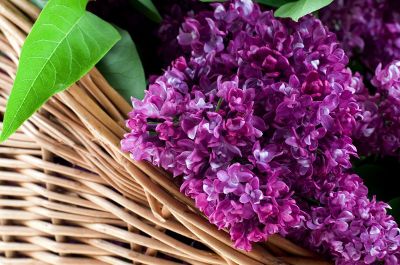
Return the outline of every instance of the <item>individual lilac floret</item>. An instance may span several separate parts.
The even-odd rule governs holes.
[[[332,31],[336,33],[346,52],[351,57],[356,57],[372,71],[376,68],[379,63],[387,64],[396,59],[400,59],[400,6],[398,0],[335,0],[333,3],[320,11],[320,15],[321,19]]]
[[[395,61],[383,68],[380,63],[377,68],[372,83],[375,87],[377,92],[373,95],[370,95],[366,88],[362,87],[357,94],[357,99],[362,110],[362,115],[363,119],[359,121],[355,134],[356,143],[362,154],[367,155],[377,154],[383,156],[391,156],[400,157],[400,61]]]
[[[214,5],[214,12],[201,12],[185,20],[177,40],[186,49],[190,50],[190,56],[177,58],[167,70],[151,84],[142,102],[133,98],[133,110],[127,123],[131,131],[122,142],[122,148],[130,153],[135,160],[146,160],[169,171],[181,181],[181,190],[188,196],[194,199],[198,208],[217,226],[228,230],[237,248],[251,250],[251,242],[264,241],[269,235],[277,233],[284,235],[294,229],[309,230],[304,224],[310,220],[310,198],[324,206],[329,200],[318,190],[336,187],[335,176],[345,182],[352,178],[343,173],[351,167],[350,157],[357,154],[350,137],[354,130],[359,109],[354,97],[356,90],[352,74],[346,67],[348,60],[333,34],[317,19],[311,16],[303,17],[299,23],[275,18],[271,12],[261,12],[258,5],[249,0],[238,0]],[[329,250],[330,246],[314,244],[313,248],[323,252]],[[364,192],[354,194],[354,200],[367,200]],[[339,184],[334,192],[340,193],[347,191]],[[381,253],[389,253],[387,249],[383,248]],[[386,230],[382,230],[382,236],[386,236]]]

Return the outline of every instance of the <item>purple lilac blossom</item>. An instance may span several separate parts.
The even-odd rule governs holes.
[[[193,17],[195,12],[209,10],[211,10],[211,6],[207,3],[203,3],[198,0],[159,0],[154,2],[162,15],[163,19],[156,35],[161,42],[158,49],[158,53],[165,66],[168,66],[173,59],[185,53],[190,53],[189,49],[184,49],[178,43],[177,37],[179,33],[179,28],[186,18]]]
[[[388,205],[375,199],[369,200],[367,196],[368,191],[360,177],[354,174],[342,173],[338,174],[329,174],[325,176],[319,175],[313,177],[314,191],[314,202],[302,205],[301,209],[309,214],[301,229],[294,229],[287,237],[312,249],[319,249],[323,253],[334,258],[336,265],[354,265],[377,264],[395,265],[400,263],[400,234],[398,226],[392,217],[387,214]]]
[[[380,63],[375,71],[375,75],[372,82],[376,89],[376,93],[372,96],[366,88],[362,86],[362,82],[361,78],[357,81],[359,88],[357,94],[357,99],[362,110],[362,118],[358,123],[354,135],[355,142],[361,154],[366,155],[374,155],[400,157],[400,61],[394,61],[383,68]]]
[[[385,66],[393,60],[400,59],[400,6],[398,0],[336,0],[331,4],[319,12],[321,19],[332,31],[336,33],[347,55],[351,57],[356,57],[372,71],[381,63]]]
[[[276,19],[270,11],[263,12],[250,0],[237,0],[223,4],[214,4],[214,12],[204,11],[186,19],[181,27],[178,39],[181,46],[191,51],[190,56],[177,58],[166,71],[151,84],[142,101],[133,99],[133,109],[126,124],[132,130],[122,141],[122,149],[130,152],[133,159],[146,160],[169,171],[175,176],[182,176],[181,191],[195,200],[197,207],[219,228],[228,230],[237,248],[250,250],[252,242],[264,241],[272,234],[278,233],[297,239],[299,234],[308,236],[299,241],[323,253],[328,253],[341,264],[350,264],[354,261],[364,262],[388,260],[397,265],[399,240],[397,225],[386,213],[386,205],[366,199],[367,190],[358,176],[345,173],[351,168],[350,157],[358,155],[351,138],[360,111],[354,95],[356,91],[354,77],[347,67],[348,59],[335,37],[318,19],[308,15],[296,23],[286,19]],[[371,252],[370,246],[375,239],[383,242]],[[375,225],[380,232],[370,240],[364,234],[377,231]],[[346,231],[346,222],[359,229]],[[336,233],[330,233],[331,228],[338,228]],[[355,248],[360,257],[353,254]],[[343,250],[339,249],[340,244],[344,245]]]

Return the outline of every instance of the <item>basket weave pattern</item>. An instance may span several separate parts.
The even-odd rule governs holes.
[[[174,265],[181,264],[203,265],[208,264],[234,265],[283,264],[329,264],[318,259],[313,253],[298,246],[279,236],[272,236],[266,243],[255,245],[252,252],[245,252],[234,249],[227,233],[216,229],[196,210],[192,201],[180,193],[168,174],[144,162],[136,162],[120,151],[119,142],[125,132],[124,121],[131,106],[111,88],[98,70],[94,69],[69,89],[52,98],[15,134],[0,146],[0,264],[80,264],[84,265],[111,264],[119,265],[136,264]],[[0,117],[4,113],[7,98],[13,84],[22,44],[39,13],[38,9],[26,0],[0,0]]]

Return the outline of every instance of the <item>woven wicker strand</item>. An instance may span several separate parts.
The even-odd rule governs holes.
[[[52,98],[8,140],[0,145],[0,265],[17,264],[97,265],[104,264],[126,265],[130,264],[167,265],[187,264],[198,265],[290,265],[325,265],[329,263],[320,259],[312,252],[304,249],[277,235],[273,236],[264,244],[256,244],[250,253],[234,249],[228,234],[212,225],[194,206],[193,201],[183,196],[168,174],[144,162],[132,161],[127,154],[120,151],[119,142],[125,132],[124,120],[131,107],[107,82],[97,70],[93,70],[66,91]],[[0,0],[0,118],[3,114],[15,75],[22,44],[39,13],[38,9],[27,0]]]

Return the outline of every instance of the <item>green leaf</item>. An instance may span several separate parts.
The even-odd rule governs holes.
[[[97,65],[97,67],[113,87],[129,102],[132,95],[133,96],[142,100],[146,86],[146,80],[142,64],[134,43],[128,32],[119,28],[117,28],[122,38],[106,55]]]
[[[162,18],[160,14],[155,6],[151,0],[130,0],[130,3],[135,7],[141,11],[150,19],[158,23],[162,22]]]
[[[299,0],[295,2],[290,2],[285,4],[275,11],[275,16],[284,18],[289,17],[293,19],[293,20],[297,22],[301,17],[311,13],[320,9],[328,5],[334,1],[332,0]]]
[[[400,220],[400,197],[393,199],[388,203],[392,208],[389,212],[396,220],[398,223]]]
[[[46,4],[47,4],[48,0],[32,0],[30,1],[38,7],[42,9],[43,9]]]
[[[258,3],[273,7],[281,7],[281,6],[290,2],[296,1],[294,0],[257,0]]]
[[[3,123],[3,130],[0,137],[0,141],[4,141],[45,102],[54,94],[67,88],[89,71],[111,48],[120,38],[119,34],[111,25],[85,10],[87,0],[50,0],[43,10],[27,38],[22,49],[19,65],[13,87],[8,101]]]

